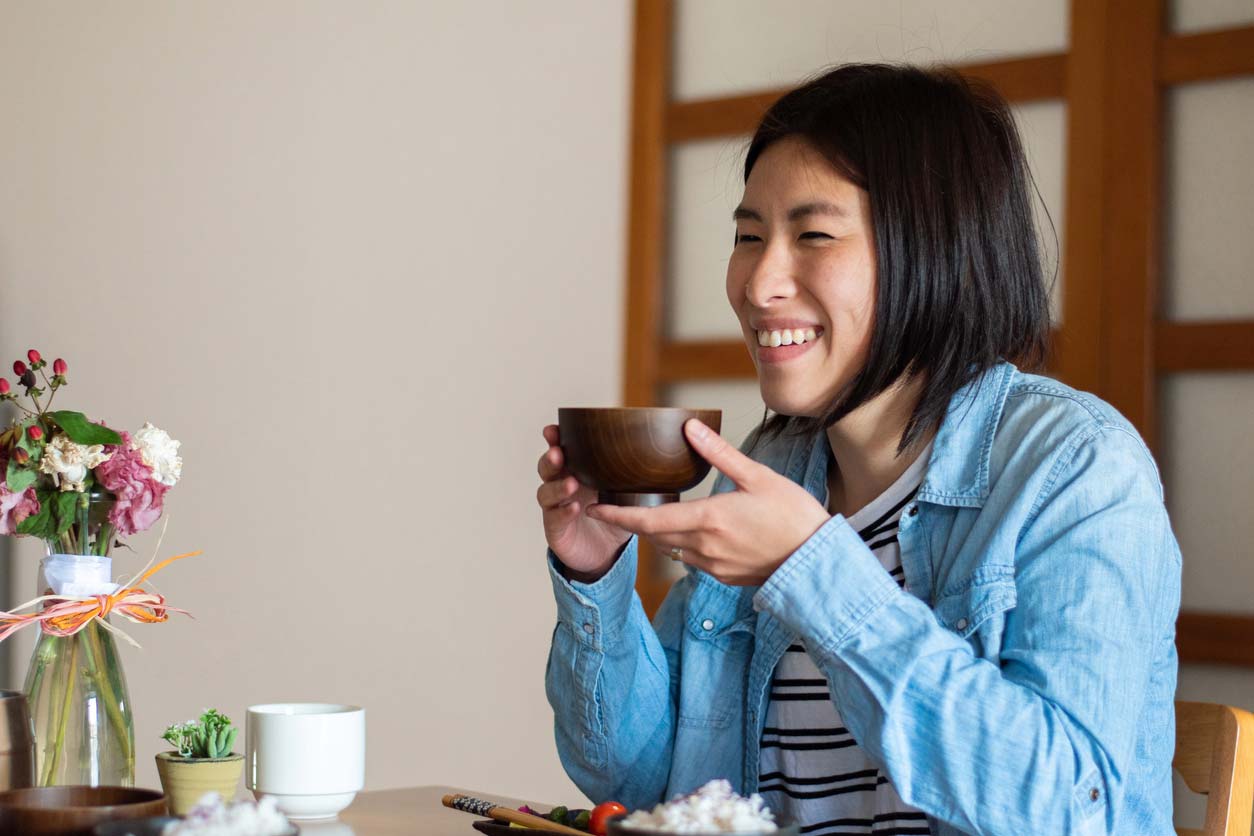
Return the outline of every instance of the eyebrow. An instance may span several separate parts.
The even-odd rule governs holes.
[[[787,214],[788,221],[794,221],[810,215],[825,215],[839,217],[846,217],[849,213],[844,207],[828,202],[817,201],[798,205],[789,210]],[[733,211],[732,220],[744,220],[763,221],[761,214],[756,210],[740,205]]]

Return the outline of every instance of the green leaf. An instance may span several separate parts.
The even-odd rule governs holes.
[[[10,458],[5,476],[5,482],[10,492],[19,493],[34,484],[38,475],[31,467],[19,465]]]
[[[44,501],[41,495],[41,507],[39,512],[28,517],[19,524],[16,530],[18,534],[34,536],[46,540],[55,537],[56,523],[52,503]]]
[[[51,503],[54,507],[54,512],[56,520],[55,536],[59,536],[68,530],[76,521],[78,501],[82,495],[73,491],[59,493],[53,498]]]
[[[65,433],[74,443],[85,445],[116,445],[121,443],[121,436],[112,429],[90,422],[82,413],[71,411],[55,411],[46,413]]]

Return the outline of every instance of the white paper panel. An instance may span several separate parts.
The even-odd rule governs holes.
[[[1166,172],[1164,194],[1165,253],[1162,297],[1164,313],[1169,319],[1254,318],[1254,235],[1250,234],[1254,208],[1254,168],[1249,157],[1254,145],[1254,78],[1239,79],[1174,87],[1165,97]]]
[[[725,275],[734,229],[730,214],[743,193],[743,164],[748,136],[681,144],[670,151],[670,219],[665,308],[665,332],[674,339],[737,338],[741,333],[725,296]],[[1044,205],[1031,195],[1038,222],[1046,279],[1051,280],[1058,265],[1063,226],[1066,124],[1066,106],[1059,102],[1041,102],[1014,108],[1030,165]],[[1051,297],[1056,322],[1060,320],[1062,279],[1060,274]],[[1052,219],[1058,242],[1043,211],[1046,207]]]
[[[1250,416],[1254,414],[1254,373],[1167,376],[1160,383],[1161,459],[1168,508],[1183,557],[1183,607],[1219,611],[1254,612],[1254,516],[1250,511],[1250,498],[1254,496],[1254,436],[1249,432]]]
[[[1168,28],[1171,32],[1185,34],[1221,28],[1254,24],[1254,2],[1250,0],[1173,0],[1168,7]]]
[[[743,194],[743,166],[748,137],[681,144],[671,150],[668,260],[667,265],[666,332],[674,338],[691,339],[740,337],[739,324],[726,298],[725,283],[727,263],[732,249],[734,230],[731,214]]]
[[[1066,108],[1063,102],[1038,102],[1013,107],[1032,174],[1040,195],[1030,195],[1035,215],[1046,283],[1052,283],[1050,299],[1054,323],[1061,323],[1062,301],[1061,247],[1063,242],[1065,193],[1066,151]]]
[[[1184,665],[1180,668],[1177,697],[1181,700],[1227,704],[1254,711],[1254,670],[1233,667],[1204,665]],[[1177,827],[1200,827],[1204,818],[1205,798],[1190,792],[1176,774],[1175,779],[1175,822]]]
[[[931,0],[771,0],[679,0],[676,12],[674,97],[681,100],[737,94],[748,91],[788,86],[832,64],[860,61],[891,61],[971,63],[1024,55],[1066,51],[1068,39],[1068,5],[1067,0],[969,0],[942,4]]]

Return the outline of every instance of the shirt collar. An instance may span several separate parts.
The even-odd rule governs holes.
[[[989,475],[993,441],[1010,389],[1017,374],[1016,366],[1003,362],[987,370],[954,394],[935,438],[930,462],[917,496],[919,500],[937,504],[967,507],[982,507],[989,494]]]

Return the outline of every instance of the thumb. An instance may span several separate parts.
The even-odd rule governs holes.
[[[686,421],[684,427],[686,437],[699,454],[708,462],[731,480],[740,488],[745,488],[757,472],[760,465],[742,453],[697,418]]]

